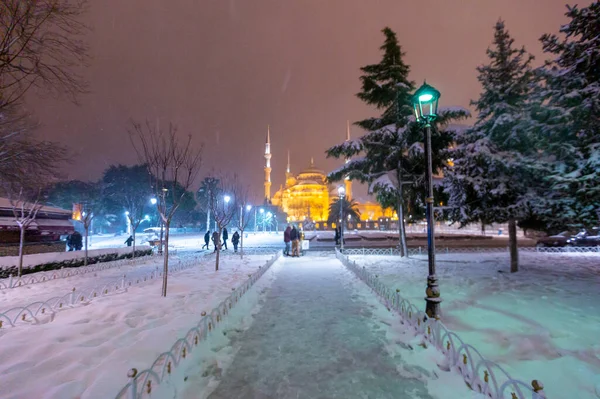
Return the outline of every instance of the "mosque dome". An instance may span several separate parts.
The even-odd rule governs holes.
[[[311,158],[310,166],[297,175],[297,184],[314,184],[321,185],[326,184],[326,176],[324,171],[319,169],[315,167],[314,163],[314,159]]]

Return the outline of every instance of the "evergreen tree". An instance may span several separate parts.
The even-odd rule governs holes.
[[[483,90],[478,100],[471,103],[478,113],[474,126],[456,135],[456,146],[453,152],[454,165],[446,170],[444,184],[448,193],[452,219],[464,225],[475,222],[486,224],[494,222],[501,223],[508,222],[511,253],[511,272],[518,272],[518,257],[516,237],[516,221],[530,216],[530,201],[534,196],[532,189],[535,174],[525,157],[535,153],[533,143],[523,127],[526,121],[524,109],[529,94],[532,75],[530,64],[533,58],[524,48],[514,48],[512,39],[506,29],[503,21],[498,21],[495,26],[493,46],[486,51],[491,63],[477,67],[479,81]]]
[[[404,222],[406,210],[411,209],[416,217],[423,209],[426,190],[425,183],[425,161],[423,149],[423,129],[414,121],[411,97],[416,85],[408,78],[410,67],[402,61],[404,54],[393,31],[386,27],[382,31],[385,36],[384,44],[380,48],[384,55],[379,63],[361,67],[363,74],[360,78],[363,89],[356,95],[364,102],[375,107],[382,112],[379,117],[367,119],[354,123],[367,131],[360,139],[342,143],[327,150],[328,157],[352,159],[341,168],[329,174],[330,181],[338,181],[347,178],[369,183],[369,191],[375,194],[382,207],[393,207],[399,216],[400,246],[402,256],[407,255]],[[462,109],[440,110],[436,123],[432,128],[433,167],[434,173],[439,172],[448,160],[447,151],[453,140],[453,131],[446,126],[450,120],[467,117],[469,111]]]
[[[600,2],[596,1],[586,8],[569,7],[566,14],[571,20],[559,30],[565,38],[552,34],[544,34],[541,39],[544,51],[552,55],[552,60],[537,70],[539,79],[532,107],[532,129],[540,146],[539,159],[545,161],[549,174],[544,192],[538,204],[538,211],[551,230],[564,229],[565,225],[570,227],[585,228],[597,226],[600,222]]]

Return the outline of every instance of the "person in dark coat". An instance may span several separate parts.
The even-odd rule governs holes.
[[[131,247],[134,240],[132,235],[128,236],[130,237],[123,243],[127,244],[128,247]]]
[[[206,247],[207,251],[209,249],[210,237],[210,232],[208,229],[205,235],[204,234],[204,239],[205,245],[202,246],[202,250],[203,249]]]
[[[74,250],[73,244],[72,241],[72,234],[69,234],[66,239],[67,249],[69,252]]]
[[[298,231],[294,225],[290,233],[290,238],[292,242],[292,257],[294,256],[298,257],[299,255],[299,241],[300,237]]]
[[[224,249],[229,249],[227,248],[228,232],[226,228],[225,228],[224,227],[222,233],[223,243]]]
[[[74,249],[78,251],[82,249],[83,245],[83,241],[82,236],[78,231],[76,231],[72,234],[71,239],[71,244]]]
[[[289,256],[290,254],[291,237],[290,236],[291,230],[292,230],[290,225],[289,224],[284,232],[284,240],[285,246],[284,253],[283,251],[284,256]]]
[[[240,240],[240,235],[237,230],[235,232],[232,237],[232,240],[231,240],[234,247],[234,252],[237,252],[238,245]]]
[[[214,252],[216,252],[219,247],[220,250],[220,240],[218,231],[214,231],[212,235],[212,239],[214,247]]]
[[[340,243],[340,228],[338,225],[335,230],[335,245],[339,245]]]

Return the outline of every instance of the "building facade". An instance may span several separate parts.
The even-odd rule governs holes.
[[[314,159],[310,159],[310,164],[297,175],[292,174],[290,164],[290,156],[289,151],[285,176],[285,182],[275,194],[271,196],[270,129],[268,129],[265,150],[265,179],[264,183],[265,193],[265,203],[278,207],[286,214],[288,222],[296,222],[301,224],[307,221],[313,222],[316,229],[334,228],[336,224],[328,225],[330,203],[338,198],[337,187],[328,184],[326,173],[314,165]],[[384,218],[397,220],[396,214],[390,209],[383,209],[378,203],[370,201],[360,201],[353,197],[351,180],[345,178],[344,183],[347,198],[356,202],[360,215],[360,221],[348,221],[356,228],[365,228],[373,224],[364,222],[374,222]],[[350,140],[348,127],[347,140]]]

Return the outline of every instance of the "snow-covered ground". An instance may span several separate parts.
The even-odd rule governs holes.
[[[516,378],[528,381],[535,379],[542,381],[548,398],[597,399],[600,395],[600,263],[600,254],[553,254],[521,253],[521,270],[515,274],[508,273],[510,256],[506,253],[488,254],[450,254],[437,256],[437,267],[442,299],[442,321],[466,341],[480,350],[484,356],[505,366],[508,372]],[[400,289],[401,295],[416,305],[425,307],[424,298],[428,266],[426,256],[419,256],[409,259],[387,256],[351,256],[358,264],[366,267],[391,287]]]
[[[185,234],[175,234],[170,236],[169,241],[170,246],[178,250],[200,249],[204,243],[204,234],[198,233],[189,233]],[[245,233],[244,240],[244,246],[264,246],[283,245],[283,232],[261,233],[263,232],[255,233]],[[90,248],[116,248],[125,246],[124,242],[128,236],[124,235],[119,236],[107,235],[94,235],[91,239],[91,243]],[[138,233],[136,236],[136,245],[145,245],[155,235],[144,233]],[[227,244],[232,247],[230,240],[234,230],[229,231],[230,238]],[[212,249],[212,240],[210,246]]]
[[[143,369],[150,366],[159,353],[169,349],[174,342],[198,322],[203,311],[209,312],[237,286],[273,256],[257,255],[242,258],[230,256],[221,257],[220,271],[216,272],[211,257],[202,260],[197,267],[179,272],[169,277],[169,289],[167,298],[160,297],[161,282],[156,280],[128,288],[128,292],[99,298],[87,305],[61,310],[52,321],[48,320],[38,325],[21,325],[0,329],[2,352],[0,367],[0,399],[40,398],[75,399],[112,398],[127,381],[126,373],[132,367]],[[121,271],[108,270],[81,276],[2,291],[2,304],[26,302],[35,297],[50,294],[55,290],[60,292],[78,282],[85,284],[94,280],[109,279]],[[139,270],[156,267],[154,260],[145,265],[130,267]]]

